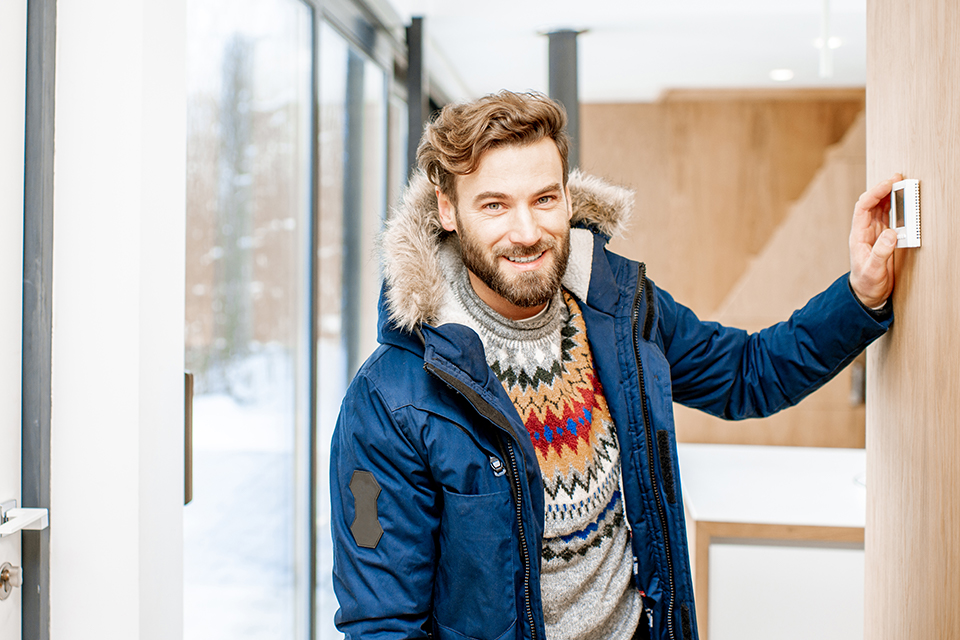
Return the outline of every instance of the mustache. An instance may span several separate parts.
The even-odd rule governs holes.
[[[555,245],[554,241],[540,240],[537,244],[532,246],[514,245],[500,249],[494,251],[495,257],[515,258],[524,258],[538,255],[549,249],[553,249]]]

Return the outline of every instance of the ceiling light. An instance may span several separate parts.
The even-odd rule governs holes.
[[[775,81],[782,82],[788,81],[793,79],[795,74],[791,69],[775,69],[770,72],[770,78]]]
[[[842,46],[842,40],[838,37],[834,36],[828,38],[828,43],[829,49],[836,49]],[[823,38],[818,36],[813,42],[813,46],[818,49],[822,49],[823,45]]]

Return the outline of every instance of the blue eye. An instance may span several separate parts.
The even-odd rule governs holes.
[[[489,203],[484,207],[490,210],[494,210],[495,211],[500,209],[501,207],[500,203],[496,202],[492,202],[494,203]]]
[[[551,202],[553,198],[552,196],[542,196],[537,200],[538,204],[547,204]]]

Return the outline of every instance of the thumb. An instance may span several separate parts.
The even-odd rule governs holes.
[[[897,244],[897,233],[891,229],[886,229],[879,237],[872,248],[872,252],[875,258],[881,263],[885,263],[893,253]]]

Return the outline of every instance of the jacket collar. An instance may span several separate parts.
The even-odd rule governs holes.
[[[450,293],[441,265],[440,245],[450,234],[441,227],[434,187],[421,171],[413,175],[400,203],[392,212],[380,240],[384,272],[384,286],[380,302],[380,338],[383,343],[388,332],[398,329],[407,334],[421,325],[437,325]],[[568,179],[573,211],[572,226],[576,228],[571,235],[571,258],[563,284],[583,301],[596,292],[588,291],[598,254],[609,238],[624,232],[634,201],[633,192],[574,170]]]

